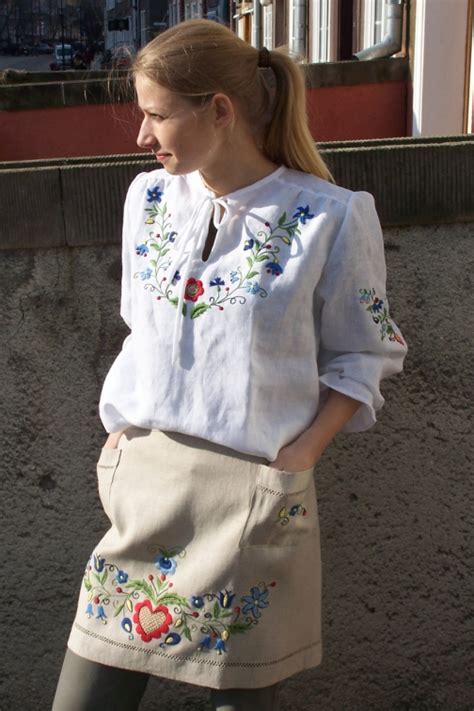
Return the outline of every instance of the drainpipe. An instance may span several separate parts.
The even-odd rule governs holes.
[[[290,39],[290,50],[306,60],[306,35],[307,15],[306,0],[290,0],[289,12],[292,13],[293,20],[292,31],[292,35]]]
[[[386,0],[385,11],[387,33],[382,41],[371,47],[362,50],[354,55],[354,58],[361,60],[367,60],[391,56],[400,51],[402,43],[402,30],[403,8],[404,0]]]
[[[252,30],[252,46],[258,49],[262,48],[262,12],[261,5],[259,0],[253,0],[253,7]]]

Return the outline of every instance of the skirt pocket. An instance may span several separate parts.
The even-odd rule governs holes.
[[[99,496],[104,510],[110,520],[110,495],[113,483],[122,455],[122,448],[102,448],[100,454],[97,464],[97,472]]]
[[[249,511],[239,545],[242,548],[254,546],[297,546],[317,528],[317,510],[315,489],[313,477],[314,468],[298,472],[289,472],[277,470],[263,464],[258,466],[256,482],[251,499]]]

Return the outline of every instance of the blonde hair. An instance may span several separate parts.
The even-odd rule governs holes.
[[[161,33],[139,51],[131,68],[132,76],[142,75],[174,92],[187,97],[194,104],[202,104],[219,91],[236,101],[243,118],[254,133],[261,136],[261,149],[267,158],[278,164],[283,164],[289,168],[313,174],[328,181],[333,179],[318,150],[309,130],[306,109],[306,91],[303,73],[291,56],[287,46],[282,46],[270,52],[270,68],[258,68],[259,51],[240,38],[225,25],[206,19],[195,19],[182,22]]]

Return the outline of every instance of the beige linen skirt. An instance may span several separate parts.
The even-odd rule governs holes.
[[[100,499],[112,525],[92,553],[84,573],[75,620],[68,641],[69,648],[79,656],[101,663],[213,688],[256,688],[271,685],[300,671],[318,665],[321,659],[320,622],[321,575],[319,531],[313,469],[293,473],[274,469],[263,460],[203,440],[178,433],[130,427],[120,439],[118,449],[102,448],[97,466]]]

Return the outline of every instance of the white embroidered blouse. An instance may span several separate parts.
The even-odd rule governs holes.
[[[205,186],[199,171],[175,177],[160,169],[139,174],[130,185],[125,202],[123,225],[121,315],[131,330],[106,377],[100,399],[100,417],[108,433],[132,426],[182,432],[273,461],[281,448],[293,440],[312,423],[329,387],[360,401],[361,406],[343,429],[347,432],[371,428],[384,401],[379,389],[380,379],[400,371],[407,349],[399,330],[390,317],[385,290],[386,275],[382,231],[370,193],[353,192],[306,173],[280,166],[273,173],[246,187],[218,198]],[[211,218],[217,231],[209,258],[202,260]]]

